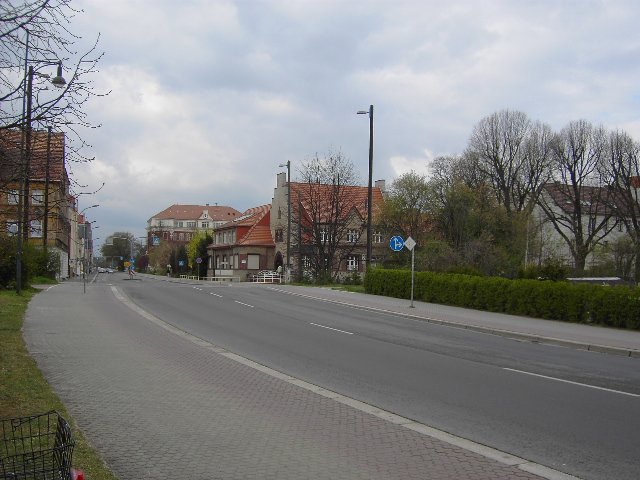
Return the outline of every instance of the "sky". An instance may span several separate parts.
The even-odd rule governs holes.
[[[474,126],[486,116],[504,109],[519,110],[559,131],[570,122],[583,119],[610,129],[622,129],[640,141],[640,2],[595,0],[449,0],[111,0],[77,0],[70,30],[82,38],[77,47],[89,47],[100,34],[98,50],[105,52],[92,79],[96,93],[111,92],[86,104],[87,119],[101,128],[82,131],[82,136],[91,146],[84,154],[95,158],[91,163],[69,165],[81,209],[98,204],[84,213],[93,223],[97,249],[115,231],[144,236],[148,219],[173,204],[228,205],[240,211],[271,202],[280,164],[290,161],[294,181],[304,161],[338,151],[354,164],[364,186],[368,177],[369,119],[355,112],[374,106],[374,180],[385,179],[388,187],[397,176],[412,171],[428,176],[428,163],[437,156],[463,153]]]

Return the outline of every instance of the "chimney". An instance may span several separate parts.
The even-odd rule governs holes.
[[[281,172],[277,174],[277,187],[284,187],[286,184],[287,177],[287,173],[285,172]]]
[[[382,193],[385,193],[385,185],[386,183],[384,179],[380,179],[382,180],[376,180],[375,183],[375,187],[380,189]]]

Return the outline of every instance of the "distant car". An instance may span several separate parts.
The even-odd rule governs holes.
[[[114,273],[114,270],[111,268],[106,268],[105,271],[106,269],[106,273]]]
[[[106,273],[107,271],[107,269],[103,267],[98,267],[98,273]]]

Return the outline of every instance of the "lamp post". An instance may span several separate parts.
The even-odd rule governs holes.
[[[286,275],[290,270],[290,256],[291,234],[291,187],[290,164],[290,159],[284,164],[280,164],[279,167],[287,167],[287,228],[287,239],[286,262]]]
[[[89,238],[88,231],[90,227],[93,222],[84,221],[82,225],[83,229],[82,240],[82,266],[83,288],[83,293],[86,293],[86,287],[87,265],[87,250],[89,246]],[[98,203],[85,208],[78,213],[78,216],[82,215],[87,210],[91,208],[99,207]]]
[[[371,104],[368,111],[358,111],[357,114],[369,114],[369,157],[368,180],[368,191],[367,214],[367,248],[366,261],[367,263],[366,268],[368,269],[371,263],[372,251],[372,181],[373,159],[373,136],[374,114],[374,106]]]
[[[35,72],[33,66],[28,66],[29,31],[25,28],[26,34],[25,67],[25,80],[23,102],[23,164],[20,169],[20,195],[22,195],[18,202],[18,225],[16,255],[16,292],[20,295],[22,288],[22,265],[23,243],[28,241],[29,199],[29,167],[31,155],[31,139],[32,133],[31,129],[32,119],[33,87],[33,79],[35,75],[42,76],[49,79],[51,77]],[[57,74],[51,81],[53,85],[60,88],[67,84],[62,75],[62,63],[58,61]]]

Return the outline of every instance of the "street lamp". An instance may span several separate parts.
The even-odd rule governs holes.
[[[287,204],[288,202],[287,209],[288,207],[287,216],[287,240],[286,263],[286,273],[288,273],[290,269],[290,248],[291,240],[290,242],[291,232],[291,187],[290,164],[290,159],[284,164],[280,164],[279,167],[287,167]]]
[[[374,113],[374,106],[371,104],[368,111],[358,111],[357,114],[369,114],[369,120],[370,129],[369,138],[369,157],[368,180],[368,191],[367,214],[367,248],[366,261],[367,263],[366,268],[368,269],[371,263],[372,251],[372,187],[373,154],[373,135]]]
[[[29,31],[25,28],[26,34],[25,67],[25,78],[23,102],[23,152],[24,156],[21,168],[20,181],[20,192],[24,197],[18,201],[18,224],[16,258],[16,290],[19,295],[22,289],[22,267],[23,241],[28,241],[29,197],[29,167],[31,155],[31,134],[33,91],[33,79],[35,75],[42,76],[49,79],[51,77],[35,72],[33,66],[28,66]],[[67,83],[62,74],[62,63],[58,61],[57,75],[51,81],[54,86],[61,88]]]

